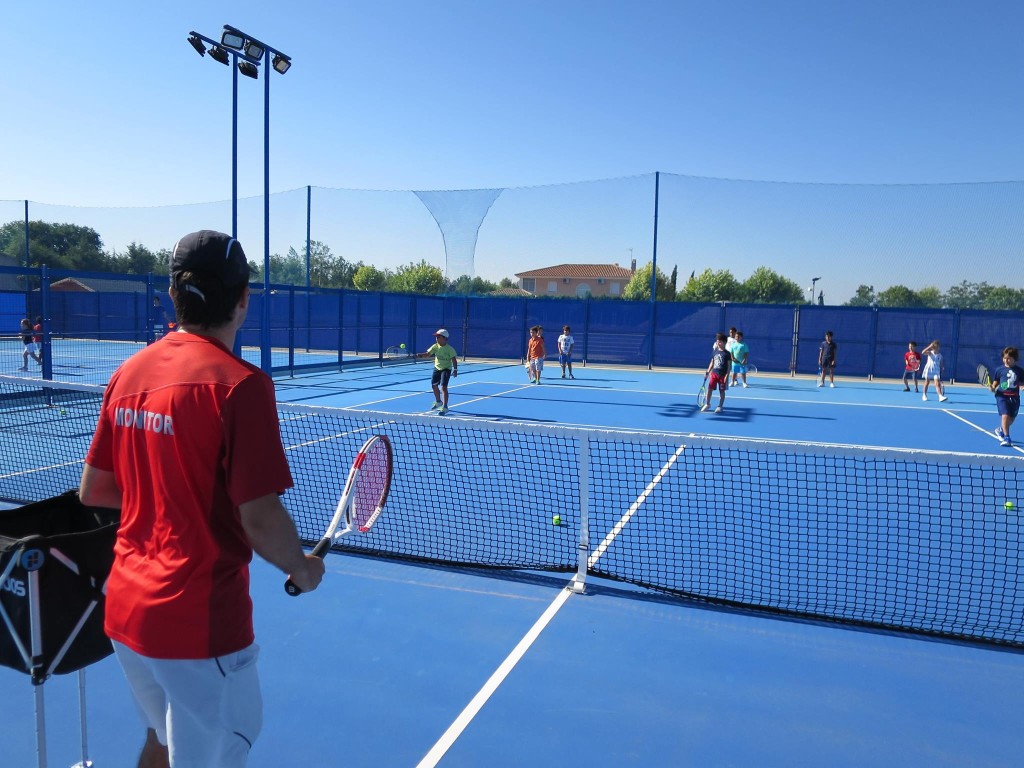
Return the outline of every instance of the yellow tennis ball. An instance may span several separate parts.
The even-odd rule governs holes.
[[[561,516],[558,514],[556,514],[552,516],[552,524],[557,526],[561,525]]]
[[[1014,502],[1010,501],[1006,501],[1004,505],[1004,508],[1008,510],[1012,510],[1016,507],[1015,506]]]
[[[401,343],[400,346],[401,349],[405,349],[406,348],[406,344],[405,343]]]

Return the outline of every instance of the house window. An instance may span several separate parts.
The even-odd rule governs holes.
[[[549,293],[557,293],[558,285],[556,281],[549,281],[547,289]]]
[[[570,278],[566,277],[562,279],[562,282],[565,284],[569,284],[570,282]]]
[[[609,286],[609,295],[616,296],[620,295],[621,291],[621,284],[617,282],[612,282]]]
[[[521,278],[521,285],[522,289],[531,293],[534,293],[536,288],[534,278]]]
[[[589,287],[586,283],[582,283],[577,286],[576,291],[576,296],[579,298],[586,298],[590,296],[591,292]]]
[[[600,285],[605,283],[603,282],[605,282],[603,278],[599,278],[598,277],[597,282]]]

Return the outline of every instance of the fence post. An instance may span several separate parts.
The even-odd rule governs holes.
[[[790,366],[791,377],[795,377],[797,373],[798,363],[799,338],[800,328],[800,305],[795,305],[794,309]]]
[[[41,265],[40,270],[40,313],[43,319],[42,348],[41,352],[42,358],[42,378],[53,380],[52,348],[50,334],[50,316],[49,275],[46,265]]]

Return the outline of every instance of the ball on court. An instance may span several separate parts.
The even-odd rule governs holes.
[[[65,409],[61,408],[63,409],[60,409],[60,413],[61,415],[65,415],[66,413]],[[1009,505],[1009,502],[1008,503]]]
[[[558,514],[556,514],[552,516],[552,524],[557,526],[562,524],[561,523],[561,516]]]
[[[401,349],[405,349],[406,348],[406,344],[405,343],[401,343],[400,346]]]
[[[1004,508],[1008,510],[1012,510],[1016,507],[1015,506],[1014,502],[1010,501],[1006,501],[1004,504]]]

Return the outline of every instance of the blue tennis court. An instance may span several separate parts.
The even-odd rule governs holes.
[[[811,527],[816,466],[844,472],[834,457],[856,456],[860,446],[909,449],[879,477],[858,475],[835,499],[845,513],[875,485],[892,490],[872,499],[908,531],[926,529],[922,517],[949,518],[908,473],[919,464],[942,466],[934,451],[975,455],[957,460],[972,469],[988,456],[1004,475],[966,469],[939,501],[963,517],[1002,516],[969,556],[989,569],[978,579],[996,582],[962,618],[974,621],[990,610],[1009,637],[1021,631],[1020,571],[998,551],[1020,538],[1016,511],[1002,508],[1016,490],[1018,450],[998,447],[991,396],[976,385],[949,385],[945,403],[903,392],[898,382],[839,380],[836,388],[817,388],[813,379],[765,375],[752,378],[748,389],[729,389],[723,414],[699,413],[694,398],[702,377],[694,373],[576,366],[576,380],[561,380],[551,364],[541,385],[529,385],[522,367],[467,360],[452,383],[449,415],[420,416],[432,404],[427,363],[278,380],[280,401],[372,413],[372,423],[420,430],[409,452],[446,458],[426,466],[410,460],[397,499],[395,528],[417,526],[397,509],[414,506],[415,476],[453,498],[426,502],[458,510],[420,546],[453,546],[450,558],[506,535],[537,567],[487,569],[364,556],[358,551],[328,556],[328,576],[319,592],[292,600],[282,592],[282,576],[258,561],[251,569],[267,721],[250,765],[553,765],[576,759],[596,765],[1015,765],[1024,743],[1015,724],[1024,691],[1024,658],[1014,644],[992,645],[823,621],[804,608],[749,609],[740,602],[773,602],[774,594],[734,600],[715,593],[734,586],[799,598],[812,575],[766,572],[788,561],[772,549],[789,538],[780,520],[809,531],[808,550],[831,551],[886,532],[828,529],[842,538],[817,540]],[[142,736],[117,664],[109,658],[87,670],[89,752],[96,765],[132,765]],[[592,565],[583,594],[573,590],[577,511],[555,528],[548,513],[572,503],[546,475],[576,473],[585,464],[591,469]],[[80,759],[76,682],[72,674],[45,683],[51,765],[69,765]],[[12,765],[35,765],[31,685],[25,676],[3,668],[0,675],[9,714],[4,746]],[[967,527],[916,535],[914,547],[937,546],[920,557],[941,562],[962,554],[941,550],[973,532]],[[559,448],[564,429],[595,432],[587,463]],[[69,422],[66,458],[89,433],[88,418],[66,409],[48,415]],[[673,521],[717,506],[732,510],[720,525],[673,528]],[[661,433],[618,474],[630,430]],[[667,590],[639,588],[618,571],[645,557],[638,579],[667,579]],[[899,610],[931,611],[932,585],[922,584]],[[501,454],[463,433],[519,436]],[[297,420],[282,426],[294,468],[301,451]],[[285,501],[305,510],[323,502],[298,486]],[[694,537],[686,562],[660,559],[682,538]],[[537,487],[524,484],[520,464],[535,466]],[[742,462],[768,454],[784,457],[770,467]],[[758,501],[736,501],[736,488],[751,488]],[[874,600],[888,594],[884,582],[876,582]],[[5,475],[26,471],[5,461]],[[614,524],[635,513],[613,538]],[[669,514],[684,499],[691,510]],[[335,482],[320,468],[325,487]]]

